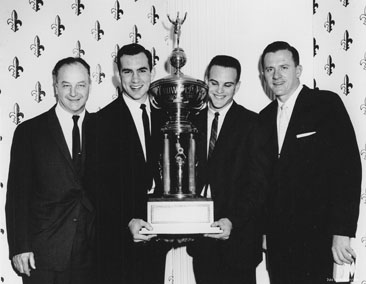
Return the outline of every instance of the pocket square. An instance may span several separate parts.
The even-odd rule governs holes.
[[[313,132],[309,132],[298,134],[297,133],[296,138],[301,138],[309,136],[316,134],[316,131],[311,131]]]

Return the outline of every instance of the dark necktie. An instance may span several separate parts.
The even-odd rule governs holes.
[[[72,156],[74,165],[77,172],[80,172],[81,164],[81,154],[80,137],[80,133],[77,121],[78,123],[79,116],[77,115],[72,116],[72,117],[74,124],[72,132]]]
[[[219,112],[215,112],[215,116],[212,122],[211,132],[209,144],[208,160],[209,160],[212,154],[217,139],[218,123]],[[204,188],[203,195],[205,197],[207,197],[208,189],[208,184],[206,184]]]
[[[211,156],[217,140],[218,122],[219,112],[215,112],[215,116],[212,122],[211,132],[209,144],[208,158],[209,160]]]
[[[142,118],[144,129],[145,142],[146,160],[148,160],[148,156],[150,144],[150,131],[149,120],[146,109],[146,105],[145,104],[141,104],[140,108],[142,109]]]

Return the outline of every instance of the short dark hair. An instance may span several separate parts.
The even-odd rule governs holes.
[[[66,57],[68,58],[64,58],[58,61],[53,69],[52,74],[54,78],[55,82],[57,79],[58,73],[61,67],[65,65],[70,65],[74,64],[79,63],[85,67],[87,71],[89,76],[90,76],[90,67],[88,63],[83,59],[79,57]]]
[[[209,79],[210,70],[211,72],[212,67],[216,65],[217,66],[227,67],[234,68],[237,72],[236,83],[239,82],[241,73],[241,65],[239,61],[235,58],[227,55],[218,55],[214,57],[213,57],[206,69],[205,76],[205,78]]]
[[[287,50],[291,52],[295,65],[296,66],[298,66],[300,63],[299,54],[296,48],[292,46],[288,43],[283,41],[275,41],[267,46],[264,50],[261,57],[261,65],[264,70],[264,58],[267,53],[276,52],[282,50]]]
[[[146,56],[147,57],[150,70],[151,71],[153,66],[152,63],[152,56],[150,51],[146,49],[142,46],[136,43],[132,43],[132,44],[125,45],[119,49],[118,54],[117,52],[116,60],[119,72],[120,70],[121,72],[121,64],[120,60],[123,55],[136,55],[140,53],[144,53]]]

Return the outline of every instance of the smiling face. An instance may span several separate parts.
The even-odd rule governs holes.
[[[87,70],[82,64],[78,63],[63,65],[58,71],[56,80],[55,85],[55,90],[59,105],[65,110],[71,114],[75,115],[81,113],[84,109],[89,96],[90,86],[90,78]]]
[[[285,102],[294,92],[300,83],[299,79],[301,75],[302,71],[302,66],[300,65],[295,66],[295,63],[292,56],[291,52],[287,50],[280,50],[275,52],[270,52],[265,55],[263,63],[264,63],[263,69],[265,79],[269,87],[275,95],[281,102]]]
[[[142,103],[146,100],[150,84],[155,74],[154,69],[150,70],[147,56],[142,52],[135,55],[123,55],[120,59],[121,66],[120,73],[121,82],[124,93],[132,99]]]
[[[209,89],[208,93],[209,97],[210,106],[215,110],[219,110],[223,108],[232,102],[235,94],[239,89],[240,85],[240,81],[236,83],[237,77],[237,72],[235,68],[230,67],[226,67],[215,65],[213,65],[208,75],[207,81]]]

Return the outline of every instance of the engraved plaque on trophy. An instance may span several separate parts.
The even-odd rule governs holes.
[[[152,83],[149,90],[152,104],[155,108],[161,109],[168,114],[168,120],[161,130],[163,149],[161,164],[163,191],[163,196],[149,199],[147,211],[148,213],[147,220],[153,227],[152,232],[142,228],[141,234],[193,234],[216,233],[222,232],[220,228],[210,226],[214,221],[214,205],[212,199],[198,196],[196,190],[196,176],[200,174],[196,172],[196,137],[199,131],[189,120],[189,115],[200,111],[206,104],[208,88],[204,82],[185,75],[180,71],[186,62],[186,56],[183,50],[179,45],[181,26],[184,22],[187,14],[181,20],[178,13],[175,21],[169,20],[174,26],[174,36],[175,46],[170,57],[170,63],[175,71],[170,75]]]

